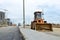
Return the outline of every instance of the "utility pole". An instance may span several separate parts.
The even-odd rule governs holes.
[[[25,29],[25,0],[23,0],[23,26]]]

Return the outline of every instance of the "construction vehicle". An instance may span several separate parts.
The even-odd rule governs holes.
[[[44,31],[53,31],[52,26],[53,25],[49,23],[48,24],[46,20],[45,22],[42,16],[44,15],[42,11],[37,11],[35,12],[34,13],[34,21],[31,22],[31,29],[35,30]]]

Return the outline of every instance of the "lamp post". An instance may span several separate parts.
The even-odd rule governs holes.
[[[25,29],[25,0],[23,0],[23,26]]]

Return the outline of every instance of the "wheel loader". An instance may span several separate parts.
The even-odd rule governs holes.
[[[48,21],[44,21],[43,16],[44,15],[42,11],[38,11],[34,12],[34,19],[31,23],[31,29],[41,31],[53,31],[52,26],[52,24],[48,23],[46,22]]]

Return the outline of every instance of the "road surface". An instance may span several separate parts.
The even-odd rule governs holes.
[[[0,30],[0,40],[24,40],[23,36],[22,36],[21,32],[20,32],[18,27],[1,27]]]

